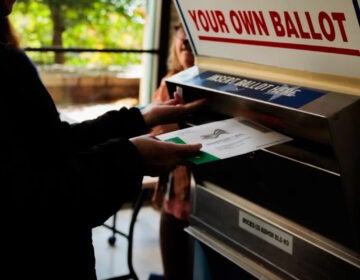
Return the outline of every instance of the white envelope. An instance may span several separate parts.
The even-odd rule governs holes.
[[[202,143],[202,147],[201,152],[198,156],[187,159],[196,164],[200,164],[212,161],[228,158],[286,142],[292,140],[291,138],[245,118],[241,117],[236,117],[225,120],[213,122],[163,134],[157,136],[157,138],[163,141],[170,141],[178,143],[186,143],[190,144],[197,143]]]

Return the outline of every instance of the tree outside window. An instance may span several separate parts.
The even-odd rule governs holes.
[[[129,49],[142,49],[145,20],[146,16],[145,11],[146,0],[41,0],[34,1],[24,0],[18,0],[14,7],[14,11],[11,16],[15,18],[15,27],[21,35],[22,46],[36,48],[49,46],[61,48],[74,48],[78,47],[100,49],[112,48]],[[101,65],[105,66],[113,64],[120,65],[141,64],[141,56],[136,53],[124,53],[120,55],[115,55],[107,53],[75,53],[55,52],[39,53],[31,52],[30,57],[38,64],[49,64],[53,63],[75,65]]]

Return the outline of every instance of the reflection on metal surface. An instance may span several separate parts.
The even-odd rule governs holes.
[[[270,100],[263,95],[262,89],[270,90],[270,85],[276,88],[275,83],[271,81],[258,81],[254,83],[244,77],[210,71],[199,66],[194,67],[168,79],[167,83],[170,93],[179,85],[185,101],[206,97],[208,101],[207,107],[189,118],[188,125],[196,125],[229,117],[241,116],[293,138],[293,141],[239,156],[193,167],[193,179],[191,191],[191,210],[190,229],[206,234],[206,238],[200,236],[222,255],[230,254],[223,246],[229,247],[272,273],[286,279],[342,279],[344,274],[349,279],[360,279],[360,173],[358,169],[360,162],[360,136],[359,123],[354,120],[360,120],[360,96],[306,88],[299,86],[277,87],[281,89],[294,89],[293,93]],[[254,272],[254,268],[238,261],[238,265],[258,276],[264,272]],[[259,86],[258,90],[246,88],[254,85]],[[223,81],[230,81],[228,85]]]

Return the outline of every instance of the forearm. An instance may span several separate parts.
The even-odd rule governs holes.
[[[117,111],[110,111],[93,120],[89,120],[71,125],[63,123],[63,129],[66,135],[69,137],[70,141],[74,146],[82,148],[89,148],[94,145],[107,141],[108,139],[121,137],[124,138],[129,138],[149,132],[141,112],[136,108],[126,109],[128,108],[123,108]]]

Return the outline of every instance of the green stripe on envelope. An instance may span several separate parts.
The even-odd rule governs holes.
[[[201,164],[214,161],[219,160],[219,158],[206,152],[200,151],[200,153],[196,156],[191,157],[187,158],[187,160],[193,163],[198,165]],[[170,138],[163,141],[169,142],[173,142],[179,144],[186,144],[185,140],[184,142],[180,137],[173,137],[175,138]]]
[[[163,141],[168,142],[173,142],[179,144],[186,144],[186,142],[185,142],[179,137],[173,137],[175,138],[170,138]]]

